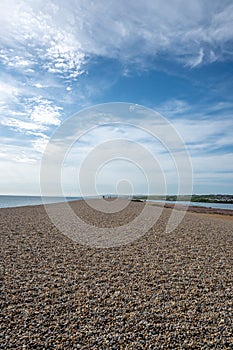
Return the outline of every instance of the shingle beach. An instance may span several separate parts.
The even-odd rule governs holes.
[[[0,209],[0,224],[2,255],[1,277],[2,281],[1,349],[133,349],[233,349],[233,217],[225,215],[216,215],[187,212],[181,224],[170,234],[165,233],[165,227],[172,210],[165,207],[158,221],[144,236],[127,245],[105,249],[85,246],[71,240],[60,233],[50,220],[43,206],[29,206],[16,208]],[[98,226],[116,226],[130,220],[142,210],[144,204],[139,202],[131,202],[123,212],[112,214],[100,214],[89,209],[83,201],[78,201],[71,204],[75,211],[84,219]],[[153,206],[154,211],[158,210],[158,206]]]

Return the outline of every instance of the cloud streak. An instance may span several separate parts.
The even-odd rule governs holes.
[[[74,79],[84,72],[88,56],[93,55],[111,57],[127,62],[137,61],[140,56],[154,56],[165,53],[177,60],[194,68],[203,63],[208,63],[214,60],[223,60],[232,57],[233,21],[233,5],[228,1],[202,1],[188,2],[184,0],[177,0],[167,3],[161,0],[152,1],[146,0],[134,2],[128,1],[117,1],[99,2],[70,0],[69,4],[61,0],[46,4],[41,0],[29,4],[28,1],[9,1],[3,0],[1,4],[1,39],[3,48],[0,53],[0,57],[4,63],[13,68],[25,70],[39,64],[43,69],[67,79]]]

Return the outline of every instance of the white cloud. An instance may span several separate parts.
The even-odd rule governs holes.
[[[4,82],[3,77],[0,81],[0,112],[1,114],[0,123],[5,126],[14,127],[22,132],[24,130],[47,130],[47,125],[56,126],[60,125],[63,108],[57,105],[49,99],[34,95],[32,88],[12,79],[9,80],[9,82]],[[34,97],[23,97],[31,94]],[[39,87],[42,87],[42,84],[35,84]],[[7,81],[8,75],[4,78]]]
[[[31,122],[27,122],[13,118],[4,118],[1,120],[1,124],[5,126],[11,127],[15,129],[20,132],[35,131],[42,131],[47,129],[46,127],[40,124]]]
[[[34,86],[39,89],[48,87],[48,85],[43,85],[39,83],[35,83]]]
[[[24,0],[2,0],[0,15],[0,61],[7,72],[14,72],[9,81],[6,75],[1,77],[0,90],[1,124],[21,133],[32,147],[31,154],[21,152],[13,158],[18,162],[32,162],[45,148],[52,128],[60,125],[63,115],[62,102],[53,102],[58,98],[55,91],[59,87],[68,92],[62,97],[64,104],[73,103],[74,96],[85,101],[96,90],[96,86],[87,85],[85,93],[73,90],[73,82],[88,69],[88,61],[96,57],[104,57],[116,59],[122,62],[125,76],[130,74],[130,67],[140,66],[147,67],[148,56],[155,58],[161,54],[171,61],[177,61],[186,66],[193,68],[219,60],[233,59],[233,5],[228,1],[209,0],[205,1],[198,0],[194,1],[176,0],[169,2],[162,0],[144,0],[132,1],[128,0],[90,1],[73,0],[67,1],[61,0],[46,2],[39,0],[31,2]],[[175,126],[185,140],[196,159],[196,170],[208,163],[198,158],[198,153],[205,159],[204,151],[216,149],[232,144],[231,123],[222,113],[221,120],[206,118],[205,111],[198,112],[185,101],[172,99],[157,109],[167,117],[172,117]],[[104,137],[109,138],[120,135],[120,131],[109,129],[105,137],[103,131],[86,140],[91,148],[93,141],[103,141]],[[225,108],[233,109],[231,105],[216,104],[210,112],[218,114]],[[141,134],[135,132],[134,137],[139,141],[145,142]],[[78,152],[80,157],[85,153],[85,144]],[[217,158],[209,158],[209,162],[217,162]],[[152,143],[148,142],[147,146],[152,148]],[[229,158],[224,158],[224,162],[229,162]]]
[[[175,99],[171,99],[171,100],[166,101],[161,105],[156,105],[154,109],[166,117],[173,117],[178,115],[182,115],[189,111],[191,108],[191,107],[186,101],[182,100]]]
[[[44,135],[41,136],[43,137],[40,137],[32,141],[32,145],[34,150],[40,153],[43,153],[47,144],[49,140],[49,138]]]
[[[56,126],[60,125],[61,121],[60,120],[61,115],[62,107],[56,106],[50,101],[41,97],[35,97],[37,98],[32,98],[28,99],[26,103],[29,114],[30,119],[35,122],[41,125],[52,125]]]
[[[167,3],[162,0],[119,1],[98,2],[74,0],[67,2],[62,0],[50,2],[46,4],[41,0],[29,4],[28,1],[2,0],[0,17],[1,21],[1,42],[4,48],[1,52],[3,63],[18,69],[32,69],[31,66],[38,65],[49,71],[67,79],[77,78],[84,71],[86,62],[89,56],[98,55],[116,58],[126,62],[142,62],[140,57],[155,56],[160,53],[169,55],[171,59],[175,59],[193,67],[219,59],[224,59],[232,56],[233,22],[233,5],[226,1],[209,0],[204,2],[200,0],[189,2],[182,0],[177,0]]]
[[[138,59],[140,55],[156,55],[160,53],[165,53],[169,54],[171,59],[176,59],[192,66],[199,64],[204,60],[207,62],[217,58],[223,58],[224,51],[224,47],[228,46],[228,42],[233,39],[233,21],[231,20],[232,6],[226,1],[219,3],[219,1],[202,1],[188,2],[184,0],[178,0],[168,3],[161,0],[154,1],[146,0],[134,2],[126,1],[108,1],[108,4],[96,2],[90,5],[88,1],[83,4],[76,2],[80,6],[74,6],[74,12],[81,23],[81,26],[77,26],[76,33],[85,51],[99,55],[104,55],[130,61]],[[190,57],[194,59],[190,61]]]
[[[12,101],[16,101],[19,93],[19,90],[16,84],[12,84],[8,82],[4,82],[3,80],[0,80],[0,104],[4,104],[9,102]]]
[[[48,140],[48,136],[44,133],[49,131],[51,127],[60,125],[61,119],[62,107],[57,106],[51,101],[38,96],[25,99],[22,103],[17,97],[16,101],[15,110],[10,107],[11,102],[10,96],[17,91],[13,86],[1,83],[0,88],[0,95],[2,90],[5,98],[4,103],[0,108],[1,113],[0,124],[3,126],[7,127],[16,132],[23,134],[28,138],[25,140],[25,144],[31,143],[33,149],[37,152],[42,153]],[[26,162],[26,160],[32,161],[33,157],[19,155],[15,160],[17,162],[21,161]],[[10,103],[8,106],[7,103]]]
[[[17,141],[17,139],[14,144],[11,139],[4,137],[2,139],[1,137],[0,147],[1,151],[0,152],[0,161],[16,162],[33,163],[37,162],[39,161],[39,157],[37,152],[36,152],[32,149],[30,141],[28,142]]]
[[[177,170],[173,161],[169,154],[163,145],[156,143],[156,139],[152,137],[149,133],[145,134],[142,130],[135,130],[130,127],[121,129],[107,126],[94,130],[90,130],[90,132],[82,137],[73,147],[66,156],[65,167],[64,172],[68,181],[76,183],[77,181],[76,175],[84,159],[88,156],[90,152],[97,149],[98,144],[102,145],[103,152],[109,155],[109,159],[113,161],[109,165],[107,173],[104,171],[105,180],[101,179],[100,183],[109,183],[113,184],[115,177],[120,177],[124,175],[127,180],[131,178],[132,174],[125,165],[119,165],[119,161],[115,159],[113,155],[125,154],[126,145],[124,140],[129,139],[134,140],[137,144],[141,144],[145,149],[145,154],[142,149],[142,154],[137,153],[138,159],[143,159],[144,169],[149,169],[153,172],[153,165],[147,156],[149,151],[155,156],[166,178],[168,184],[176,183],[177,179]],[[222,153],[216,154],[210,152],[216,147],[222,146],[216,144],[218,141],[218,132],[227,133],[230,135],[228,122],[221,126],[221,121],[216,122],[211,128],[207,120],[203,120],[200,124],[184,119],[175,121],[175,126],[186,141],[189,151],[191,151],[193,167],[195,179],[203,181],[205,177],[212,179],[214,176],[218,181],[218,185],[222,181],[224,181],[230,177],[224,173],[233,171],[233,157],[232,153]],[[131,145],[127,144],[127,155],[131,154],[130,160],[135,159],[135,151],[134,144]],[[117,145],[112,144],[112,148],[107,144],[104,149],[104,141],[110,141],[122,138],[122,143]],[[134,182],[137,183],[139,179],[135,171],[134,174]],[[140,182],[141,190],[143,182]],[[98,159],[97,151],[95,157]],[[147,129],[150,130],[148,123]],[[118,167],[116,171],[115,165]],[[86,170],[88,175],[88,168]]]
[[[48,71],[59,75],[66,78],[74,78],[83,73],[81,66],[85,63],[85,56],[78,40],[72,33],[73,31],[70,24],[68,28],[63,28],[56,15],[57,10],[57,6],[51,3],[46,5],[41,1],[29,4],[27,1],[12,1],[8,2],[3,0],[1,6],[3,10],[0,15],[2,22],[1,31],[1,41],[4,48],[0,53],[1,60],[7,65],[12,68],[27,71],[36,65]]]
[[[30,157],[28,157],[23,154],[21,155],[20,156],[15,158],[15,161],[19,163],[27,163],[25,164],[35,163],[36,161],[36,160]]]
[[[63,77],[63,75],[68,79],[75,78],[82,74],[84,71],[82,67],[85,61],[85,54],[78,50],[74,50],[74,43],[72,39],[67,39],[71,42],[67,44],[63,42],[66,39],[64,34],[58,33],[56,39],[51,42],[51,46],[47,49],[45,54],[44,59],[43,67],[50,72],[58,74]]]
[[[10,67],[15,68],[27,68],[32,65],[33,65],[34,62],[24,58],[17,55],[16,55],[13,56],[8,54],[13,52],[10,50],[9,49],[8,53],[6,49],[4,54],[4,50],[1,50],[0,55],[0,59],[6,64]]]
[[[174,127],[179,133],[193,155],[197,154],[201,152],[203,154],[223,147],[232,145],[232,112],[233,104],[229,102],[222,102],[210,104],[194,104],[192,105],[183,100],[170,99],[162,104],[155,107],[155,110],[161,113],[164,117],[169,119]]]
[[[198,55],[198,56],[193,58],[188,61],[188,65],[192,68],[196,67],[202,63],[204,56],[204,52],[203,48],[200,48]]]

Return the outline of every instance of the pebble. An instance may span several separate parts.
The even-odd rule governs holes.
[[[233,349],[233,259],[233,221],[215,218],[199,214],[187,213],[182,223],[169,236],[165,232],[165,227],[171,211],[165,208],[159,220],[146,235],[129,245],[109,249],[89,248],[75,243],[59,233],[50,221],[42,206],[5,209],[0,209],[0,229],[3,240],[3,269],[4,273],[1,323],[2,345],[1,349],[114,349],[118,350],[157,349]],[[133,203],[125,209],[125,213],[112,214],[109,219],[106,214],[92,214],[81,201],[72,204],[86,219],[100,226],[116,225],[120,222],[129,221],[142,209],[142,203]]]

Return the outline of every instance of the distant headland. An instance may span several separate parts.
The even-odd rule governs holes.
[[[217,194],[204,194],[200,195],[194,194],[192,195],[165,195],[167,196],[161,195],[137,195],[133,196],[133,199],[153,200],[170,201],[184,201],[212,203],[222,203],[233,204],[233,195]]]

